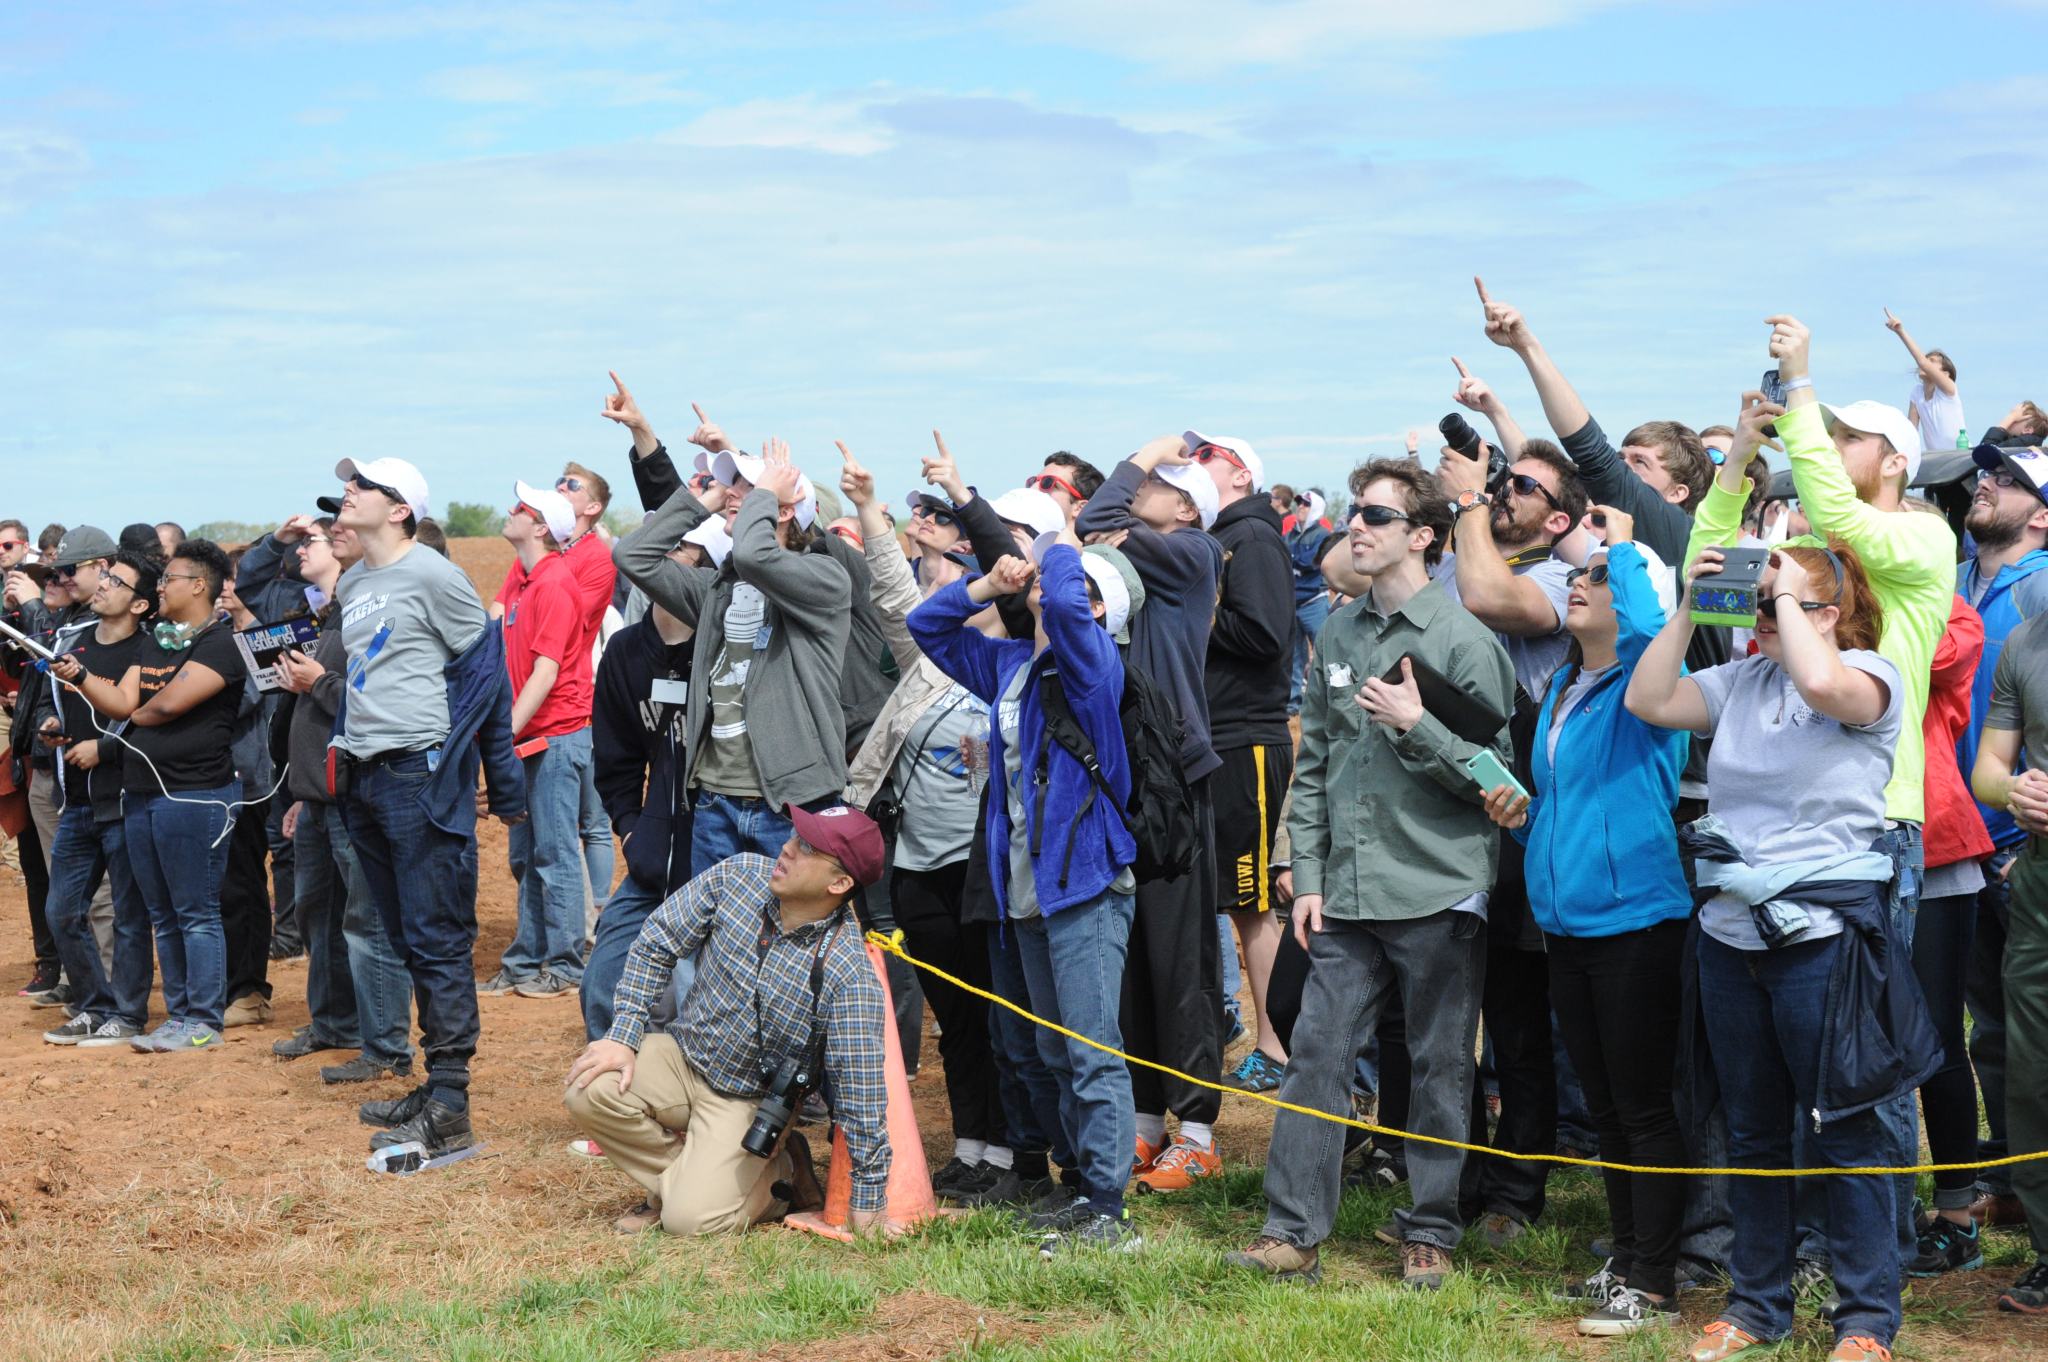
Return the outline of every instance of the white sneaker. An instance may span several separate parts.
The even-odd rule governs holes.
[[[141,1034],[141,1029],[115,1018],[103,1022],[90,1034],[77,1042],[78,1048],[105,1048],[127,1044]]]

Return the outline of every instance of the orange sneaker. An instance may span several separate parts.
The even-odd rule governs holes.
[[[1223,1167],[1220,1155],[1212,1149],[1205,1149],[1177,1137],[1152,1163],[1151,1167],[1136,1177],[1137,1190],[1157,1192],[1184,1190],[1198,1180],[1219,1175]]]
[[[1137,1135],[1135,1145],[1135,1153],[1132,1174],[1134,1178],[1150,1171],[1166,1146],[1151,1144],[1141,1135]]]
[[[1892,1362],[1892,1351],[1869,1336],[1847,1336],[1837,1342],[1829,1357],[1829,1362]]]
[[[1722,1362],[1762,1347],[1762,1341],[1727,1321],[1717,1319],[1707,1325],[1701,1337],[1696,1341],[1687,1355],[1689,1362]]]

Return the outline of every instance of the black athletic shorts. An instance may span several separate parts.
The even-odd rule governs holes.
[[[1278,828],[1279,815],[1292,773],[1293,753],[1289,743],[1231,749],[1218,753],[1223,764],[1209,776],[1214,816],[1219,911],[1268,911],[1274,906],[1269,861]]]

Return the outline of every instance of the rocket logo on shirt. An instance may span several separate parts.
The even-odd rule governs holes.
[[[382,650],[391,635],[394,625],[389,618],[380,623],[361,656],[349,659],[347,671],[347,683],[350,691],[361,692],[365,684],[368,666]]]
[[[388,592],[374,597],[364,597],[350,602],[344,609],[344,624],[352,626],[382,610],[390,599]]]

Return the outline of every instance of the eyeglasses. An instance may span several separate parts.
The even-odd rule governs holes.
[[[1360,523],[1372,527],[1381,527],[1399,521],[1414,522],[1412,518],[1392,507],[1369,504],[1354,504],[1350,509],[1346,523]]]
[[[1243,471],[1248,471],[1239,456],[1226,448],[1211,444],[1205,444],[1196,449],[1191,456],[1194,461],[1205,465],[1219,458],[1223,459]]]
[[[132,584],[120,578],[110,570],[102,574],[101,581],[101,587],[111,586],[119,587],[134,595],[137,591],[137,584]]]
[[[943,528],[951,528],[957,524],[957,518],[950,512],[937,509],[921,502],[912,511],[913,518],[924,518]]]
[[[2019,485],[2019,481],[2013,473],[2005,469],[1980,469],[1977,473],[1976,480],[1979,485],[1988,481],[2000,488],[2010,488]]]
[[[167,574],[160,576],[158,589],[160,593],[169,583],[177,581],[205,581],[206,579],[203,575],[191,574]]]
[[[555,484],[556,490],[565,490],[572,493],[581,492],[585,485],[581,478],[573,475],[565,475],[558,478]]]
[[[1566,583],[1568,588],[1582,579],[1594,586],[1605,585],[1609,579],[1609,565],[1603,562],[1588,568],[1577,568],[1567,572]]]
[[[302,547],[317,544],[331,544],[333,540],[329,536],[313,535],[305,535],[300,542]]]
[[[1038,490],[1050,494],[1057,489],[1065,492],[1076,501],[1086,500],[1075,485],[1063,478],[1047,473],[1041,473],[1027,478],[1023,484],[1025,488]]]
[[[1558,499],[1542,484],[1531,476],[1523,474],[1515,474],[1510,477],[1509,482],[1514,492],[1524,497],[1540,496],[1554,509],[1561,509]]]
[[[1763,618],[1775,620],[1777,615],[1777,603],[1779,598],[1775,596],[1758,602],[1758,613]],[[1834,602],[1803,601],[1799,602],[1801,610],[1808,612],[1815,612],[1826,608]]]
[[[822,851],[814,847],[798,834],[791,834],[801,855],[818,857],[829,861],[844,873],[845,867],[836,856]]]

